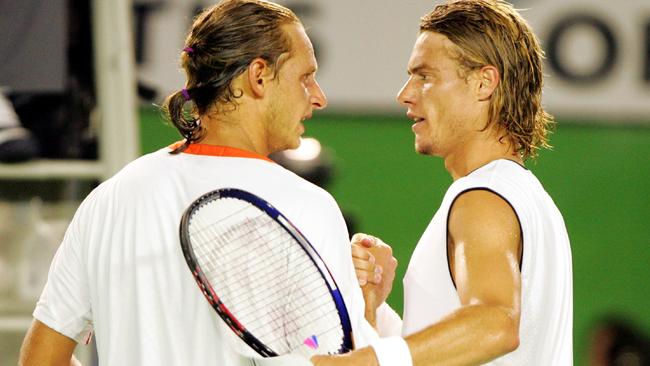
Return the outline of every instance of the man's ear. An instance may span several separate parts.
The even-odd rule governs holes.
[[[500,81],[500,75],[498,70],[494,66],[488,65],[481,68],[478,73],[479,82],[478,89],[478,97],[480,101],[484,101],[488,100],[492,96]]]
[[[255,58],[250,64],[247,70],[245,79],[252,93],[256,97],[263,97],[267,86],[271,79],[272,73],[271,68],[265,60],[261,58]]]

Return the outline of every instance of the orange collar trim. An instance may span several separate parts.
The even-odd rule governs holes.
[[[257,153],[232,147],[203,144],[190,144],[182,153],[198,155],[230,157],[247,158],[251,158],[263,160],[274,163],[276,163],[267,157]],[[173,150],[185,143],[184,141],[178,141],[168,147]]]

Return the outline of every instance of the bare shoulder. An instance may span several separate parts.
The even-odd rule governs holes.
[[[499,306],[508,310],[509,314],[517,315],[519,311],[520,280],[521,236],[520,226],[515,211],[505,199],[490,190],[481,189],[464,192],[458,197],[450,210],[448,227],[449,233],[448,249],[450,269],[456,285],[462,305],[479,303]]]
[[[453,203],[449,215],[449,223],[448,227],[451,241],[455,242],[459,240],[473,242],[481,242],[491,247],[497,245],[518,245],[520,238],[520,223],[514,210],[507,200],[493,191],[486,189],[475,189],[460,194]]]

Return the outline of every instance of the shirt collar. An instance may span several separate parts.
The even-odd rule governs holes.
[[[247,158],[259,159],[274,163],[274,161],[267,157],[257,153],[232,147],[215,145],[201,144],[190,144],[182,153],[197,155],[230,157]],[[178,141],[168,147],[173,150],[185,143],[184,141]]]

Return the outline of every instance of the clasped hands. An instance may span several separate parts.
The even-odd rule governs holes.
[[[372,326],[376,328],[376,310],[386,299],[391,291],[397,265],[397,261],[393,256],[392,248],[380,239],[370,235],[359,233],[353,236],[351,240],[352,258],[357,278],[365,300],[365,317]],[[352,365],[376,365],[377,361],[372,349],[368,347],[354,352],[335,356],[314,356],[311,360],[313,364],[319,366]]]
[[[375,315],[377,307],[383,303],[391,292],[397,265],[397,261],[393,256],[392,248],[377,237],[361,233],[354,235],[351,241],[352,257],[358,281],[363,293],[366,306],[366,318],[372,325],[376,327]]]

